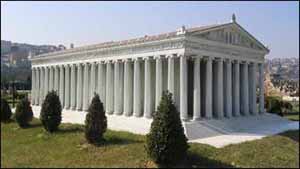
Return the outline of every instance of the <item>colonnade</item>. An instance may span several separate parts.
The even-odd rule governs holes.
[[[41,105],[47,93],[52,90],[56,90],[63,108],[68,109],[82,111],[87,111],[95,92],[98,93],[103,104],[107,114],[111,114],[151,118],[153,113],[157,108],[160,102],[161,97],[163,90],[169,90],[173,95],[173,99],[182,120],[194,119],[193,120],[216,118],[228,118],[240,116],[256,115],[264,112],[264,65],[260,63],[246,61],[218,58],[198,56],[188,57],[181,55],[173,54],[175,55],[168,55],[143,58],[131,58],[116,60],[107,60],[103,61],[43,66],[34,66],[32,69],[32,105]],[[258,93],[260,102],[256,103]],[[258,73],[258,81],[256,75]]]

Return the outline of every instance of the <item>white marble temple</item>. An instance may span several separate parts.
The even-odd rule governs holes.
[[[258,116],[265,112],[264,105],[263,72],[265,55],[269,53],[268,49],[234,20],[230,23],[190,28],[182,27],[175,31],[163,34],[116,42],[110,42],[76,48],[34,56],[30,58],[32,62],[32,105],[40,107],[48,90],[56,90],[58,94],[67,117],[76,119],[76,112],[82,112],[87,111],[94,92],[98,93],[109,118],[109,124],[117,126],[120,121],[114,123],[115,116],[119,116],[122,120],[136,123],[137,128],[142,127],[141,123],[148,123],[160,102],[162,91],[169,90],[173,95],[175,104],[180,114],[180,118],[185,122],[228,119],[243,117]],[[258,85],[259,102],[256,103],[256,93]],[[120,125],[123,129],[127,129],[124,125]],[[258,79],[254,74],[259,73]],[[79,119],[74,121],[79,122]]]

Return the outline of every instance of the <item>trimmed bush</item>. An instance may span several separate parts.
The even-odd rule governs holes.
[[[100,143],[103,139],[103,135],[107,128],[107,119],[105,115],[105,111],[103,107],[103,104],[100,99],[98,94],[94,94],[91,104],[89,107],[88,112],[86,116],[85,123],[85,137],[89,143],[94,144]]]
[[[52,91],[48,93],[42,105],[42,106],[40,114],[40,119],[46,131],[50,132],[51,133],[57,130],[58,130],[58,126],[60,125],[62,118],[61,116],[62,108],[59,98],[56,92],[52,90]]]
[[[33,116],[32,107],[31,109],[30,103],[28,99],[29,98],[23,98],[17,105],[16,107],[15,118],[18,124],[21,128],[24,128],[29,126],[29,122],[32,120]]]
[[[267,111],[270,113],[277,114],[281,116],[284,116],[284,114],[287,114],[290,110],[291,112],[293,107],[291,103],[287,101],[284,101],[279,97],[280,98],[276,97],[269,97],[266,99]]]
[[[181,123],[181,120],[178,112],[173,102],[172,98],[172,94],[167,91],[163,93],[157,112],[155,112],[153,117],[153,121],[151,125],[150,133],[146,137],[146,151],[148,155],[153,161],[162,166],[169,166],[175,164],[186,157],[188,148],[187,139],[184,133],[184,129]]]
[[[9,121],[11,118],[12,114],[11,109],[8,103],[5,99],[1,98],[1,122],[9,122]]]

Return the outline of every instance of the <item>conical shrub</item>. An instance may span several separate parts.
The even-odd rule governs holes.
[[[1,98],[1,122],[9,122],[9,121],[11,118],[12,114],[11,109],[8,103],[5,99]]]
[[[31,106],[29,101],[28,98],[25,97],[17,104],[15,114],[15,118],[18,124],[21,128],[24,128],[29,126],[29,122],[32,120],[33,116],[33,114]]]
[[[100,99],[98,94],[94,94],[94,96],[90,105],[88,109],[88,112],[86,116],[85,123],[85,137],[89,143],[94,144],[100,143],[103,139],[103,135],[105,132],[107,128],[107,119],[105,115],[105,111],[103,107],[103,104]]]
[[[50,132],[51,133],[57,130],[58,130],[58,126],[60,125],[62,118],[61,116],[62,108],[59,98],[56,92],[52,90],[52,91],[47,94],[42,106],[40,114],[40,119],[46,131]]]
[[[176,108],[172,100],[172,94],[167,91],[165,91],[162,96],[157,112],[154,113],[153,120],[151,126],[150,133],[146,137],[146,151],[148,155],[153,161],[162,166],[170,166],[176,164],[176,162],[183,160],[186,156],[188,147],[187,139],[184,133],[184,129],[181,123],[179,113]]]

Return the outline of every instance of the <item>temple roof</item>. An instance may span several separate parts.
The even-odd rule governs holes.
[[[83,46],[70,49],[48,53],[37,56],[40,57],[47,56],[49,55],[62,54],[71,52],[75,52],[83,50],[95,49],[100,48],[106,48],[113,47],[122,46],[147,42],[162,40],[172,38],[186,34],[199,33],[212,30],[213,29],[222,27],[234,24],[238,25],[240,27],[236,22],[228,22],[230,23],[216,24],[209,25],[194,27],[185,29],[184,25],[179,29],[176,31],[169,32],[150,36],[146,35],[142,37],[125,40],[119,41],[112,41],[91,45]],[[251,37],[266,49],[260,42],[256,40],[253,36],[249,34]]]

